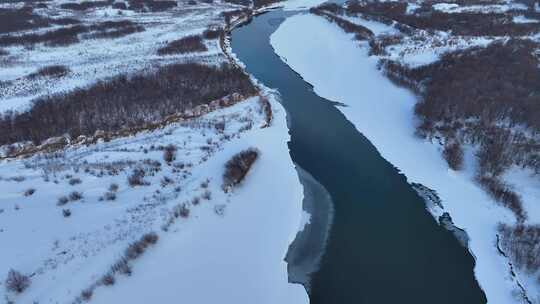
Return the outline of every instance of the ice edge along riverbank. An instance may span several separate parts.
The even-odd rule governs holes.
[[[470,236],[469,249],[476,257],[475,274],[490,303],[514,303],[520,301],[518,282],[512,277],[507,260],[504,256],[500,255],[496,246],[497,226],[499,222],[513,223],[513,218],[509,211],[499,206],[480,188],[471,181],[471,171],[457,172],[450,170],[441,156],[437,146],[414,136],[414,118],[413,107],[416,100],[411,93],[392,84],[377,68],[377,58],[368,56],[367,45],[359,46],[357,42],[335,25],[322,18],[312,15],[297,15],[286,19],[271,37],[271,43],[277,54],[294,70],[313,86],[315,91],[319,96],[344,103],[348,106],[339,108],[355,127],[371,141],[385,159],[392,163],[406,175],[410,183],[420,183],[436,191],[442,201],[445,211],[449,213],[457,227],[463,228]],[[438,218],[441,210],[431,209],[433,215]]]
[[[303,215],[297,232],[290,244],[286,255],[284,259],[287,264],[288,276],[290,284],[301,284],[309,295],[311,275],[317,271],[326,245],[333,218],[334,209],[332,200],[327,190],[306,171],[294,164],[303,191],[302,206]],[[232,62],[245,70],[246,66],[232,50],[230,33],[236,28],[244,25],[251,20],[245,18],[236,21],[230,28],[223,45],[223,50]],[[298,0],[289,2],[285,5],[265,7],[255,13],[262,14],[269,10],[281,7],[285,10],[295,10],[320,4],[320,0]],[[279,92],[267,87],[253,76],[249,75],[252,81],[266,94],[279,98]],[[287,130],[290,125],[288,113],[286,114]],[[286,111],[279,103],[280,110]]]

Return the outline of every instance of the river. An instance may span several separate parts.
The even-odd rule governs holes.
[[[360,303],[382,303],[441,304],[486,303],[486,298],[473,275],[474,259],[450,232],[439,225],[425,209],[425,204],[400,172],[383,158],[376,149],[344,116],[339,110],[339,103],[321,98],[314,93],[311,86],[277,57],[270,44],[269,38],[283,20],[295,13],[274,10],[256,17],[249,23],[232,31],[232,50],[246,66],[247,71],[268,87],[278,89],[281,95],[281,102],[287,111],[291,136],[289,147],[292,160],[306,171],[329,192],[332,201],[334,213],[328,239],[319,266],[313,274],[310,283],[310,301],[315,304]],[[307,242],[303,250],[319,251],[323,246]],[[309,229],[320,233],[325,229]]]

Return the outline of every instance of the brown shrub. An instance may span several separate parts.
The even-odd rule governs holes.
[[[5,281],[5,286],[7,290],[12,292],[21,293],[26,289],[29,287],[31,282],[29,277],[28,276],[21,273],[12,269],[8,272],[8,273],[7,277]]]
[[[485,176],[480,176],[476,178],[480,184],[494,199],[498,201],[504,206],[512,211],[515,215],[519,223],[526,221],[527,215],[522,205],[521,199],[518,194],[513,191],[509,186],[505,184],[497,178],[493,177]]]
[[[176,155],[177,147],[171,144],[167,146],[166,147],[164,150],[163,158],[165,162],[170,163],[171,163],[176,160]]]
[[[454,141],[452,142],[447,142],[444,147],[443,154],[443,156],[447,162],[450,168],[454,170],[459,170],[462,168],[463,164],[463,151],[459,142]]]
[[[157,53],[162,56],[165,55],[169,55],[189,53],[198,52],[204,52],[208,50],[204,44],[201,36],[195,35],[191,35],[193,36],[189,36],[176,40],[172,41],[165,46],[158,49]]]
[[[208,29],[203,32],[203,37],[208,40],[217,39],[221,37],[224,33],[223,29],[219,28],[217,29]]]
[[[251,148],[240,152],[233,156],[225,165],[225,171],[223,177],[223,189],[226,191],[238,184],[243,180],[253,164],[259,156],[259,152],[256,148]]]

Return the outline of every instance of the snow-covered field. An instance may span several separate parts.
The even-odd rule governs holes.
[[[307,295],[302,286],[288,283],[286,264],[283,259],[302,222],[302,188],[287,149],[288,134],[284,109],[272,98],[274,118],[271,127],[261,128],[265,121],[256,97],[234,106],[217,111],[192,121],[170,125],[163,129],[86,147],[73,148],[56,155],[41,155],[22,160],[1,161],[0,166],[0,242],[5,245],[0,252],[0,273],[6,274],[11,268],[31,276],[31,286],[19,296],[0,287],[0,297],[22,303],[70,303],[102,278],[122,255],[129,244],[147,232],[154,231],[160,236],[158,242],[132,263],[132,276],[117,275],[114,286],[97,285],[94,289],[91,301],[98,303],[128,302],[145,304],[150,297],[161,303],[184,301],[191,303],[308,303]],[[260,157],[242,184],[232,192],[225,193],[221,188],[225,162],[235,154],[250,147],[259,149]],[[128,177],[135,168],[146,168],[145,185],[133,187],[128,184]],[[177,145],[176,160],[168,165],[164,160],[160,146]],[[75,191],[81,192],[82,199],[57,206],[59,198]],[[176,218],[172,215],[182,203],[190,209],[189,216]],[[107,192],[114,193],[115,199],[107,199]],[[109,190],[111,184],[118,184],[118,190]],[[224,131],[214,126],[224,122]],[[71,214],[65,217],[62,210],[69,210]],[[34,189],[34,194],[28,195],[27,189]]]
[[[85,24],[94,24],[99,22],[128,20],[142,26],[146,30],[115,39],[83,39],[78,43],[61,47],[51,47],[41,44],[26,46],[16,46],[3,47],[10,55],[0,58],[0,113],[10,110],[23,111],[30,107],[32,99],[38,96],[68,91],[78,87],[90,85],[98,80],[121,74],[137,72],[180,61],[193,61],[212,64],[223,62],[225,59],[219,47],[219,40],[205,40],[208,52],[163,56],[158,56],[156,50],[170,41],[194,34],[200,34],[210,26],[223,26],[222,12],[238,8],[226,3],[206,4],[202,2],[195,5],[181,5],[177,8],[162,12],[138,12],[105,8],[99,8],[83,12],[60,9],[61,1],[48,2],[49,9],[33,9],[38,14],[54,14],[56,18],[74,18]],[[71,70],[66,76],[54,78],[40,77],[29,79],[27,76],[41,68],[53,65],[64,65]],[[16,34],[25,34],[45,31],[45,29],[21,31]]]
[[[442,201],[444,211],[449,212],[456,226],[465,230],[470,237],[469,248],[476,259],[475,274],[490,303],[521,303],[519,283],[525,286],[529,300],[540,304],[540,291],[534,277],[518,272],[516,278],[511,275],[508,261],[496,250],[497,223],[515,223],[513,215],[494,201],[473,181],[474,169],[474,158],[470,152],[466,158],[466,169],[459,172],[450,170],[441,155],[441,146],[415,137],[414,96],[409,92],[392,84],[377,68],[378,57],[368,55],[368,44],[354,40],[352,35],[344,33],[338,26],[320,17],[313,15],[300,14],[287,19],[271,37],[271,43],[278,55],[307,81],[312,84],[317,94],[330,100],[342,102],[347,106],[339,108],[346,116],[377,148],[382,156],[399,168],[407,177],[410,182],[420,183],[436,191]],[[525,206],[536,205],[540,198],[533,182],[524,183],[528,178],[525,172],[514,173],[520,179],[511,182],[519,182],[520,187],[524,188],[522,194]],[[539,223],[540,213],[529,210],[529,223]],[[369,21],[362,24],[374,31],[380,31],[384,26],[371,27]],[[435,215],[440,215],[443,210],[430,210]]]
[[[267,126],[267,116],[259,95],[196,118],[182,120],[158,129],[88,145],[73,145],[53,153],[39,153],[26,158],[0,160],[0,277],[0,303],[78,303],[82,301],[101,303],[148,303],[149,299],[161,303],[308,303],[307,293],[301,285],[288,283],[287,265],[284,261],[289,245],[306,222],[306,215],[302,208],[303,190],[287,147],[289,138],[285,112],[272,92],[265,91],[272,109],[272,122]],[[0,58],[0,113],[9,110],[26,111],[36,97],[83,87],[116,75],[147,71],[171,63],[186,62],[213,65],[228,61],[217,39],[204,39],[208,51],[176,55],[158,56],[156,50],[173,40],[202,32],[210,27],[225,27],[222,13],[241,7],[219,1],[190,4],[180,1],[177,8],[160,12],[140,12],[107,8],[94,8],[83,12],[60,9],[61,1],[47,1],[48,9],[36,8],[38,14],[53,12],[55,17],[71,17],[88,24],[108,21],[129,20],[143,26],[146,30],[115,39],[82,39],[77,43],[61,47],[50,47],[43,45],[2,47],[9,55]],[[260,155],[241,184],[226,193],[222,188],[225,165],[235,154],[250,148],[258,149]],[[8,289],[6,278],[11,269],[29,278],[30,285],[20,293]],[[41,67],[64,64],[71,71],[62,77],[27,77]],[[147,236],[142,254],[133,251],[134,246],[143,236]],[[175,160],[167,161],[165,155],[171,145],[175,147]],[[25,31],[17,34],[45,31],[39,29]],[[157,242],[149,233],[157,233]],[[13,7],[12,3],[0,7]]]

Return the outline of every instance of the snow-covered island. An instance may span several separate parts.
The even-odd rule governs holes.
[[[411,184],[422,184],[418,188],[426,198],[438,198],[427,202],[427,207],[436,219],[450,216],[455,226],[468,234],[468,248],[476,259],[475,274],[490,303],[540,303],[539,267],[540,263],[540,205],[538,103],[539,72],[538,67],[539,31],[538,5],[524,1],[489,1],[472,6],[461,2],[448,4],[441,1],[358,1],[343,5],[327,4],[311,10],[310,14],[300,14],[286,19],[270,39],[277,54],[294,70],[313,86],[317,95],[346,105],[339,108],[358,130],[372,142],[383,156],[405,174]],[[491,71],[489,66],[473,65],[482,62],[490,62],[490,52],[497,53],[507,66],[506,77],[530,70],[529,76],[515,76],[514,85],[525,91],[521,102],[530,102],[519,109],[530,115],[517,116],[517,106],[504,114],[496,111],[503,108],[498,102],[511,102],[507,95],[498,100],[482,91],[483,81],[491,82],[490,75],[501,75],[499,71]],[[477,116],[474,107],[462,111],[471,89],[456,90],[459,80],[486,74],[486,78],[472,80],[486,99],[477,101],[480,107],[495,118],[488,120],[485,115]],[[478,73],[452,75],[448,69],[458,66],[461,60]],[[438,117],[430,117],[429,103],[441,110]],[[461,114],[464,120],[451,119],[456,112]],[[516,93],[512,87],[507,86],[499,90]],[[508,57],[504,51],[511,48],[514,57]],[[449,108],[439,99],[448,98]],[[497,138],[492,134],[508,134]],[[444,86],[455,91],[445,92]],[[480,129],[478,121],[485,123]],[[459,99],[452,101],[452,95]]]

